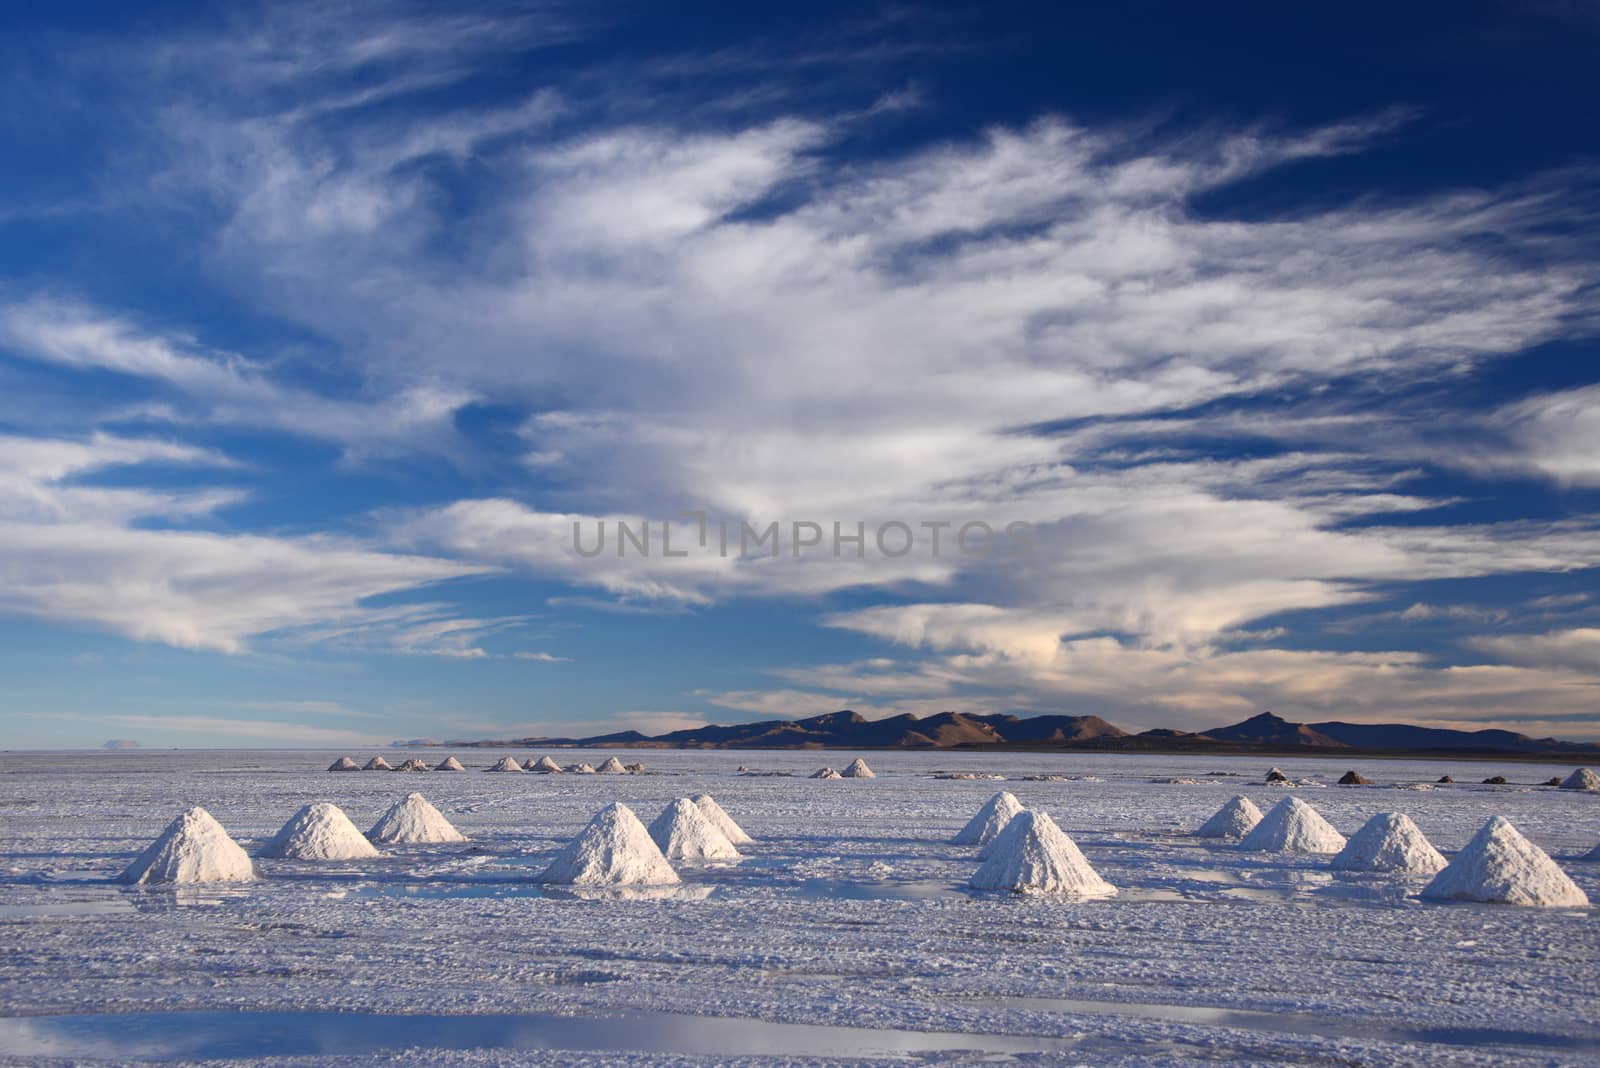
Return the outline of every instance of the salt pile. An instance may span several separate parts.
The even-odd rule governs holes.
[[[1255,851],[1313,853],[1338,853],[1346,844],[1346,839],[1325,820],[1313,807],[1296,797],[1286,797],[1267,814],[1241,841],[1240,849]]]
[[[1262,813],[1251,800],[1243,796],[1235,796],[1225,804],[1193,834],[1198,837],[1207,837],[1237,839],[1244,838],[1262,821]]]
[[[328,769],[329,772],[334,772],[355,771],[360,770],[360,766],[351,758],[347,756],[342,756],[331,765]]]
[[[1422,890],[1420,897],[1437,900],[1458,900],[1535,906],[1584,907],[1589,904],[1587,897],[1544,851],[1521,835],[1509,821],[1497,815],[1488,821],[1461,852]]]
[[[875,778],[876,774],[863,759],[858,757],[843,771],[841,777],[848,778]]]
[[[183,813],[171,822],[157,839],[119,876],[119,881],[131,884],[233,882],[252,881],[255,877],[252,862],[243,849],[232,840],[220,823],[203,808],[196,806]]]
[[[366,835],[372,842],[387,843],[433,843],[462,842],[467,840],[420,792],[412,792],[389,809]]]
[[[413,757],[402,763],[396,770],[404,772],[425,772],[430,770],[429,766],[421,758]]]
[[[1600,792],[1600,775],[1588,767],[1577,769],[1560,784],[1561,788],[1566,789]]]
[[[823,767],[808,777],[815,779],[841,779],[843,776],[836,770],[830,767]]]
[[[1331,868],[1350,871],[1378,871],[1425,875],[1434,875],[1446,866],[1446,861],[1409,817],[1400,813],[1379,813],[1369,820],[1331,861]]]
[[[341,809],[329,802],[315,802],[305,806],[294,815],[262,850],[262,856],[301,860],[340,860],[376,857],[380,854],[352,823]]]
[[[598,774],[624,774],[628,773],[626,768],[618,758],[611,756],[595,770]]]
[[[1019,893],[1057,894],[1081,897],[1102,897],[1115,895],[1118,891],[1096,873],[1074,842],[1045,813],[1025,810],[1014,817],[994,842],[991,857],[972,875],[969,885],[978,890],[1007,890]]]
[[[1289,781],[1287,776],[1277,767],[1272,767],[1266,775],[1264,781],[1266,783],[1286,783]]]
[[[526,770],[547,774],[560,774],[564,770],[548,756],[542,756],[537,762],[530,759]]]
[[[1017,798],[1008,791],[999,791],[981,807],[977,813],[951,841],[957,845],[985,845],[997,836],[1013,817],[1024,810]]]
[[[562,850],[542,876],[543,881],[586,886],[665,885],[678,884],[680,880],[644,826],[630,809],[618,801],[601,809],[579,835]]]
[[[740,855],[732,842],[706,815],[702,808],[689,798],[680,798],[666,807],[649,828],[649,835],[669,861],[732,860],[740,859]]]
[[[566,773],[577,774],[596,774],[596,768],[585,762],[571,765],[564,769]]]
[[[507,756],[502,758],[495,764],[486,770],[490,772],[511,773],[521,773],[524,769],[513,757]]]
[[[754,839],[738,825],[710,794],[702,793],[691,798],[707,817],[724,835],[732,843],[736,845],[753,843]]]
[[[393,767],[382,756],[375,756],[364,766],[362,770],[393,770]]]
[[[450,756],[435,766],[433,770],[437,771],[452,772],[456,772],[465,771],[464,767],[456,757]]]

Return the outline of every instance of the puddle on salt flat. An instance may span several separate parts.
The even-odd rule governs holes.
[[[246,898],[262,890],[262,884],[258,882],[235,884],[201,884],[187,885],[153,884],[127,888],[124,892],[125,899],[138,911],[158,913],[200,907],[215,907]]]
[[[486,879],[454,882],[392,883],[365,884],[350,891],[351,896],[417,900],[444,899],[498,899],[535,898],[579,900],[703,900],[716,892],[714,887],[704,885],[587,887],[536,883],[516,880],[491,880]]]
[[[913,901],[943,899],[958,899],[968,896],[962,889],[952,884],[936,881],[877,882],[859,882],[813,878],[804,881],[797,890],[802,897],[817,900],[900,900]]]
[[[543,1015],[400,1015],[318,1012],[159,1012],[0,1018],[0,1045],[10,1056],[135,1061],[283,1056],[326,1057],[404,1050],[548,1049],[737,1056],[768,1055],[778,1049],[793,1057],[905,1058],[915,1054],[963,1051],[1001,1057],[1018,1054],[1171,1051],[1170,1043],[900,1030],[771,1023],[760,1020],[642,1012],[618,1017],[563,1017]]]
[[[136,908],[123,894],[113,892],[104,896],[68,899],[21,904],[0,905],[0,920],[49,920],[62,918],[109,915],[134,912]]]
[[[1473,1046],[1511,1045],[1553,1049],[1594,1050],[1600,1047],[1600,1030],[1574,1036],[1498,1028],[1428,1027],[1387,1026],[1365,1018],[1340,1019],[1300,1013],[1257,1011],[1151,1003],[1042,998],[1018,996],[961,999],[962,1003],[983,1008],[1015,1008],[1070,1013],[1105,1014],[1227,1028],[1328,1038],[1403,1043]]]
[[[0,920],[50,920],[77,917],[93,917],[141,912],[161,912],[183,908],[217,906],[249,895],[259,884],[213,884],[191,885],[152,884],[147,885],[107,887],[97,893],[77,891],[57,899],[15,904],[0,905]]]

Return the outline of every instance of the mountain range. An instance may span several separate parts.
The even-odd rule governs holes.
[[[742,749],[1067,749],[1160,752],[1305,752],[1441,753],[1489,755],[1568,755],[1600,751],[1600,746],[1531,736],[1500,729],[1468,731],[1401,724],[1293,723],[1267,711],[1237,723],[1199,732],[1156,729],[1132,734],[1097,716],[940,713],[925,717],[906,714],[872,721],[848,709],[801,720],[775,720],[733,725],[708,725],[649,737],[635,730],[584,738],[531,737],[510,740],[450,741],[447,746],[496,747],[673,748]]]

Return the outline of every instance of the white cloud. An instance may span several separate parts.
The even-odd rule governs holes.
[[[192,715],[150,715],[126,714],[101,717],[101,721],[136,732],[149,731],[174,734],[183,737],[201,736],[213,745],[232,741],[238,743],[304,746],[355,745],[383,744],[376,733],[336,727],[312,726],[290,721],[244,720]]]
[[[379,552],[348,539],[325,536],[288,538],[152,528],[151,521],[194,520],[239,497],[234,491],[211,489],[157,491],[81,484],[73,481],[112,468],[156,464],[227,467],[228,460],[211,451],[170,443],[97,434],[83,441],[0,437],[0,613],[73,624],[86,623],[127,636],[189,648],[240,653],[251,639],[281,629],[335,621],[346,627],[374,621],[383,612],[363,605],[369,599],[482,572],[484,568],[446,560]],[[401,636],[404,649],[470,653],[459,627],[428,620]]]
[[[1473,648],[1493,655],[1502,662],[1533,668],[1563,669],[1592,674],[1600,673],[1600,628],[1581,627],[1536,634],[1479,636],[1468,639],[1468,644]]]
[[[1564,484],[1589,487],[1600,486],[1600,384],[1536,396],[1501,409],[1495,421],[1507,432],[1517,450],[1510,459]]]
[[[1574,332],[1596,309],[1595,271],[1584,204],[1563,195],[1581,176],[1550,174],[1520,187],[1378,199],[1267,218],[1206,216],[1195,198],[1284,163],[1359,151],[1405,119],[1399,112],[1306,131],[1214,129],[1168,139],[1051,116],[865,160],[839,149],[861,116],[801,114],[715,124],[595,108],[558,85],[493,111],[439,111],[422,98],[402,121],[384,104],[463,81],[481,64],[572,32],[556,18],[365,18],[294,7],[202,47],[186,39],[131,60],[160,75],[155,143],[130,154],[124,189],[150,189],[179,210],[210,281],[256,313],[316,339],[329,367],[243,358],[173,330],[46,298],[12,303],[0,323],[15,353],[62,370],[116,372],[159,385],[173,419],[268,427],[336,442],[354,455],[458,449],[454,417],[473,400],[527,413],[520,440],[540,493],[515,483],[402,515],[382,536],[406,556],[339,539],[252,538],[129,528],[133,515],[204,515],[229,499],[191,494],[74,497],[58,476],[26,473],[11,494],[10,611],[77,619],[193,647],[236,649],[258,634],[475,658],[506,624],[438,604],[374,611],[364,599],[488,567],[515,568],[609,594],[626,607],[707,606],[719,598],[894,588],[897,603],[829,615],[827,624],[935,654],[927,678],[889,666],[797,667],[790,679],[894,703],[968,689],[1019,700],[1079,692],[1122,707],[1130,672],[1151,707],[1224,711],[1273,694],[1316,703],[1305,683],[1341,687],[1339,701],[1476,701],[1471,688],[1411,655],[1216,651],[1253,620],[1363,601],[1381,583],[1600,567],[1596,519],[1426,526],[1386,520],[1445,503],[1410,487],[1419,461],[1536,471],[1578,486],[1594,482],[1593,388],[1533,399],[1485,420],[1439,418],[1469,444],[1447,449],[1406,427],[1382,397]],[[1011,564],[930,557],[756,561],[579,559],[568,549],[571,522],[670,520],[689,507],[737,521],[1025,520],[1037,524],[1039,553]],[[1369,382],[1375,401],[1356,412],[1274,401]],[[1196,443],[1221,437],[1302,450],[1255,460]],[[1532,676],[1485,666],[1490,687],[1537,689]],[[358,383],[352,395],[329,396],[307,384],[325,373]],[[1266,416],[1195,409],[1227,401],[1260,401]],[[50,507],[76,524],[60,538],[40,525]],[[758,711],[774,699],[757,693],[722,698]],[[1560,704],[1572,691],[1556,678],[1541,699]]]
[[[1300,721],[1413,722],[1470,729],[1503,720],[1509,707],[1526,724],[1564,724],[1563,737],[1596,733],[1590,717],[1600,681],[1593,662],[1531,667],[1492,664],[1446,666],[1410,651],[1355,652],[1273,649],[1230,651],[1141,648],[1102,636],[1063,642],[1048,662],[993,651],[957,653],[904,663],[900,670],[923,673],[958,688],[957,698],[884,697],[851,706],[871,718],[908,711],[924,714],[955,706],[967,711],[1014,711],[1101,715],[1129,730],[1158,726],[1200,730],[1233,722],[1269,708]],[[834,692],[788,689],[744,691],[712,698],[717,704],[784,718],[813,714],[844,705],[838,694],[852,692],[847,674],[834,667],[816,682]],[[803,671],[785,675],[803,680]]]
[[[338,442],[358,454],[448,447],[453,435],[452,421],[456,412],[474,398],[467,392],[433,383],[412,385],[376,399],[343,401],[277,385],[264,370],[236,354],[206,350],[190,337],[150,334],[123,320],[76,303],[37,299],[0,307],[0,342],[16,355],[77,369],[110,371],[170,386],[187,403],[199,407],[194,417],[215,423],[262,427]],[[145,405],[138,412],[147,417],[184,421],[181,410]]]

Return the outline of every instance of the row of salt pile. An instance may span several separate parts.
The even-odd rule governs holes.
[[[596,767],[587,763],[577,763],[564,768],[548,756],[519,763],[514,757],[506,756],[485,770],[490,772],[507,773],[534,772],[548,774],[572,773],[577,774],[642,774],[645,768],[643,763],[623,764],[615,755]],[[415,772],[422,771],[458,772],[467,770],[455,756],[450,756],[431,768],[420,758],[412,757],[396,767],[380,756],[375,756],[362,766],[348,756],[342,756],[327,769],[331,772],[372,771],[383,770]]]
[[[680,881],[668,860],[684,863],[732,862],[742,858],[736,846],[753,840],[708,793],[671,802],[647,830],[629,808],[618,801],[601,810],[561,852],[540,879],[545,882],[590,886],[671,885]],[[374,844],[460,843],[468,839],[419,793],[412,793],[388,810],[364,836],[341,809],[327,801],[304,805],[259,852],[261,857],[313,861],[365,859],[380,856]],[[258,878],[250,856],[206,809],[196,806],[179,815],[119,878],[130,884],[245,882]]]

